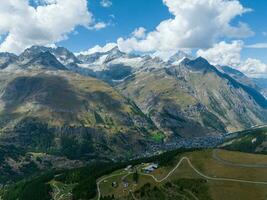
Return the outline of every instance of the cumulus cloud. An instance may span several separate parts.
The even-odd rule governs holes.
[[[114,48],[115,47],[117,47],[117,44],[115,43],[107,43],[106,45],[101,47],[102,46],[97,45],[92,48],[88,49],[87,51],[83,51],[79,53],[75,53],[77,54],[88,55],[98,52],[103,53],[101,52],[106,52]]]
[[[242,71],[252,77],[263,78],[267,78],[267,65],[261,62],[260,60],[256,59],[248,58],[246,61],[239,66],[239,70]]]
[[[220,65],[224,65],[229,66],[236,67],[240,65],[241,58],[240,54],[244,44],[242,41],[234,41],[231,43],[227,43],[224,41],[214,45],[212,48],[206,49],[201,49],[197,51],[197,56],[200,56],[207,59],[211,64],[215,65],[219,64]]]
[[[112,1],[110,0],[101,0],[100,3],[101,6],[107,8],[112,6]]]
[[[76,26],[81,26],[90,27],[95,23],[92,14],[88,11],[87,4],[87,0],[37,0],[38,5],[35,7],[31,6],[28,0],[6,0],[1,2],[0,11],[0,35],[7,35],[0,45],[0,51],[7,51],[17,53],[19,53],[31,45],[44,45],[56,43],[67,38],[67,34],[73,31]],[[95,27],[99,28],[100,26]]]
[[[232,25],[232,20],[251,10],[242,6],[239,1],[235,0],[230,1],[226,0],[163,0],[164,4],[168,7],[169,11],[174,17],[163,21],[157,26],[155,30],[146,34],[142,39],[135,36],[125,39],[120,37],[117,41],[120,49],[127,52],[134,51],[148,52],[159,51],[164,52],[175,51],[182,48],[205,48],[209,47],[221,37],[238,38],[248,37],[254,34],[250,29],[248,25],[239,21],[237,26]]]
[[[197,55],[206,58],[211,64],[216,65],[228,66],[233,67],[241,71],[247,75],[251,77],[267,77],[267,65],[261,62],[260,60],[256,59],[248,58],[247,60],[243,61],[242,62],[241,56],[241,52],[244,47],[246,47],[242,41],[234,41],[230,43],[227,43],[223,41],[217,44],[216,44],[211,48],[203,50],[203,49],[197,51]]]

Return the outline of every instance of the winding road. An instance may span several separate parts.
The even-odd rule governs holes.
[[[257,181],[253,181],[238,179],[230,178],[226,178],[212,177],[204,174],[194,167],[194,165],[193,165],[188,157],[184,157],[180,159],[180,160],[177,164],[164,178],[160,179],[151,174],[140,173],[141,175],[151,177],[155,182],[160,183],[166,180],[179,168],[183,161],[186,161],[193,170],[195,172],[200,176],[205,179],[210,180],[216,181],[220,181],[235,182],[252,184],[267,185],[267,182]],[[104,181],[111,178],[119,176],[124,176],[132,174],[134,172],[123,172],[125,173],[120,173],[105,177],[101,179],[97,182],[98,200],[100,200],[101,196],[100,184]],[[245,165],[239,165],[242,167],[247,166]]]
[[[55,189],[54,199],[56,200],[60,200],[62,197],[61,196],[58,198],[57,198],[60,194],[60,190],[58,186],[57,187],[56,183],[52,183],[52,185]]]

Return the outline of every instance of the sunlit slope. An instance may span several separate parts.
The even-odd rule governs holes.
[[[71,73],[62,71],[37,71],[33,72],[7,73],[0,73],[1,98],[0,121],[2,141],[25,147],[29,150],[63,154],[70,157],[78,157],[82,155],[92,156],[96,153],[101,156],[106,155],[127,156],[145,149],[146,144],[154,135],[158,133],[153,123],[130,101],[123,97],[111,87],[101,81]],[[120,151],[120,155],[115,153]]]
[[[192,61],[186,60],[176,66],[160,69],[154,69],[136,74],[117,87],[126,95],[129,95],[143,111],[149,115],[158,126],[171,134],[183,136],[196,136],[219,132],[242,130],[256,124],[261,124],[267,121],[266,109],[267,101],[261,94],[254,89],[240,83],[236,81],[229,76],[220,72],[206,61],[202,57]]]

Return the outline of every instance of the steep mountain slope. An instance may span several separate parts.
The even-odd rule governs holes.
[[[133,102],[124,98],[110,86],[98,80],[65,71],[47,70],[36,70],[32,71],[26,70],[18,73],[0,72],[0,157],[3,161],[0,165],[0,169],[9,169],[0,171],[0,177],[4,181],[7,176],[16,175],[25,175],[24,170],[27,165],[31,164],[32,172],[49,167],[57,167],[59,162],[65,161],[64,167],[77,166],[81,164],[79,161],[75,162],[68,160],[106,160],[130,157],[146,151],[150,149],[150,145],[157,142],[153,137],[159,133],[153,122],[142,113]],[[8,146],[12,149],[17,149],[15,155],[1,154],[1,149]],[[40,163],[33,159],[30,152],[36,153],[44,161]]]
[[[241,83],[257,90],[261,92],[264,97],[267,98],[267,79],[263,78],[250,78],[246,76],[246,75],[239,71],[230,67],[226,66],[217,66],[218,70],[219,70],[224,73],[230,76],[237,81]]]
[[[54,70],[52,69],[61,70],[66,70],[67,68],[55,58],[56,57],[49,52],[47,50],[46,52],[42,52],[36,55],[36,57],[35,57],[27,63],[21,66],[22,68],[29,69],[39,69]]]
[[[24,143],[18,138],[24,135],[5,133],[6,132],[13,132],[9,130],[23,129],[27,135],[27,125],[41,124],[46,128],[55,128],[60,133],[71,136],[83,135],[88,138],[93,137],[99,137],[107,141],[102,141],[109,149],[110,153],[119,151],[115,148],[116,142],[112,145],[108,145],[110,139],[116,140],[122,146],[117,146],[121,151],[125,151],[124,146],[131,142],[136,142],[143,139],[147,136],[149,137],[149,132],[155,129],[153,125],[138,109],[133,103],[124,98],[109,86],[98,80],[62,71],[58,73],[51,71],[43,72],[27,72],[16,74],[0,73],[1,91],[1,122],[0,124],[3,136],[9,138],[14,136],[13,143],[17,140],[18,143]],[[46,137],[45,132],[40,131],[41,136]],[[32,140],[29,132],[26,139]],[[28,140],[28,145],[33,145]],[[39,149],[38,144],[34,148]],[[125,142],[122,138],[127,139]],[[53,144],[50,148],[54,148]],[[38,131],[38,126],[35,130]]]
[[[6,63],[4,68],[3,66],[3,70],[9,72],[15,71],[32,70],[38,70],[42,69],[47,70],[67,70],[67,68],[59,61],[57,59],[49,50],[49,48],[43,47],[38,47],[34,46],[34,47],[27,49],[20,55],[15,57],[7,63]]]
[[[168,66],[158,69],[154,69],[150,71],[136,74],[124,82],[117,86],[120,91],[134,100],[144,113],[148,114],[159,127],[173,135],[186,136],[200,136],[204,134],[211,133],[240,130],[253,125],[265,123],[267,119],[266,111],[267,101],[261,94],[254,89],[240,83],[229,76],[218,71],[215,67],[210,65],[204,58],[199,58],[195,60],[186,59],[178,65]]]

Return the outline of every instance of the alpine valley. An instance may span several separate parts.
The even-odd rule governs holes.
[[[214,66],[202,57],[195,58],[182,52],[178,52],[167,61],[147,55],[128,54],[120,51],[118,47],[105,52],[98,52],[91,54],[75,54],[62,47],[54,48],[39,46],[32,46],[19,55],[0,52],[0,182],[3,186],[0,193],[3,199],[11,200],[50,199],[140,199],[157,199],[159,194],[161,199],[222,199],[218,196],[219,186],[215,186],[195,175],[188,180],[188,168],[184,168],[184,179],[164,184],[157,180],[158,185],[140,176],[140,181],[144,183],[133,192],[131,190],[122,198],[120,189],[104,188],[104,196],[102,197],[99,178],[121,169],[128,165],[140,167],[143,162],[159,162],[163,167],[161,173],[166,173],[184,156],[183,160],[201,158],[198,162],[188,163],[194,170],[196,165],[205,173],[215,173],[207,167],[206,163],[214,164],[209,157],[215,154],[209,150],[195,150],[218,147],[229,150],[241,150],[243,154],[233,153],[223,150],[216,152],[220,157],[231,155],[233,159],[239,157],[250,158],[251,154],[244,153],[266,153],[266,129],[262,126],[267,123],[267,110],[266,85],[260,79],[251,79],[242,73],[228,66]],[[225,177],[226,170],[218,169],[219,177]],[[259,194],[264,200],[264,190],[260,187]],[[232,184],[220,186],[229,189]],[[238,199],[235,195],[227,199]],[[251,179],[240,175],[241,179]],[[244,133],[242,130],[253,129]],[[232,174],[239,169],[232,169]],[[159,154],[164,152],[171,151],[171,153]],[[251,141],[256,146],[251,147]],[[113,180],[114,184],[120,181]]]

